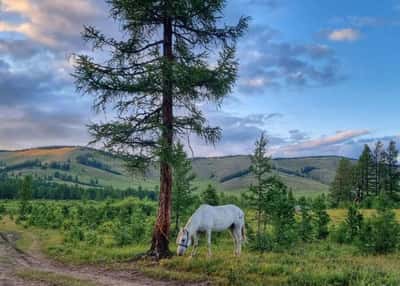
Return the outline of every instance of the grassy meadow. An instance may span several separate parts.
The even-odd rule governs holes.
[[[187,255],[183,257],[174,257],[158,262],[140,258],[150,246],[147,235],[138,241],[129,242],[125,245],[119,245],[109,230],[97,230],[102,239],[101,243],[85,241],[72,241],[68,238],[70,234],[66,229],[65,225],[58,227],[41,227],[24,224],[17,224],[7,214],[0,223],[0,231],[12,231],[21,234],[16,246],[27,252],[42,252],[48,257],[67,264],[80,265],[92,264],[110,267],[117,270],[136,269],[151,277],[166,280],[170,279],[191,282],[208,281],[215,285],[400,285],[400,252],[386,255],[367,255],[363,253],[355,246],[336,243],[330,239],[322,240],[314,240],[308,243],[299,242],[283,250],[268,251],[263,253],[251,250],[248,242],[244,247],[241,258],[234,257],[232,241],[228,233],[213,235],[213,256],[209,258],[206,251],[205,238],[201,236],[199,254],[192,258]],[[334,228],[345,219],[348,210],[342,209],[327,210],[331,219],[330,229]],[[121,207],[138,206],[136,201],[129,201],[113,202],[108,210],[116,210]],[[88,209],[94,208],[102,212],[103,202],[88,202]],[[8,212],[13,213],[16,207],[16,202],[5,202]],[[66,205],[71,204],[75,207],[76,202],[67,202],[59,203],[46,201],[41,203]],[[367,218],[374,214],[375,210],[361,210]],[[20,272],[21,276],[32,277],[39,274]],[[249,225],[253,223],[252,214],[247,212]],[[147,220],[147,226],[146,235],[152,226],[151,222]],[[170,244],[172,251],[176,250],[174,240]],[[106,222],[102,222],[102,228],[111,226]],[[400,220],[400,210],[396,210],[397,219]],[[86,230],[86,223],[82,222],[81,228]]]

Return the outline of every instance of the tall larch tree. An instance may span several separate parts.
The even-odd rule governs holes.
[[[368,145],[365,145],[362,153],[359,159],[358,164],[359,172],[361,183],[360,182],[362,194],[361,195],[360,200],[364,198],[365,196],[369,196],[374,190],[373,179],[374,181],[374,163],[372,151]]]
[[[396,142],[392,140],[387,148],[386,162],[387,166],[387,191],[391,194],[392,194],[400,189],[400,173],[398,164],[398,160],[399,152],[396,146]]]
[[[255,178],[255,182],[250,186],[248,191],[245,195],[246,200],[247,200],[252,208],[256,211],[257,231],[257,240],[259,240],[261,235],[261,227],[263,223],[266,216],[265,213],[267,201],[269,200],[268,193],[270,189],[271,182],[273,181],[269,180],[271,176],[270,173],[272,167],[271,164],[271,158],[267,153],[267,149],[268,141],[263,132],[257,142],[256,140],[255,146],[254,153],[251,158],[252,165],[251,165],[250,169]]]
[[[89,128],[94,142],[102,142],[107,150],[117,153],[125,158],[130,168],[144,169],[156,160],[160,164],[160,185],[159,206],[149,254],[161,258],[169,256],[170,252],[168,247],[171,215],[172,170],[171,161],[174,138],[193,132],[212,144],[221,137],[221,128],[209,126],[197,103],[204,101],[220,104],[225,96],[230,92],[236,79],[238,64],[235,58],[235,49],[238,38],[243,34],[247,27],[248,18],[242,17],[235,26],[223,25],[223,10],[226,4],[226,0],[108,0],[111,17],[120,24],[121,36],[115,38],[109,37],[94,27],[86,26],[83,32],[83,38],[92,45],[93,49],[101,52],[97,56],[77,55],[74,75],[78,89],[94,96],[94,107],[99,111],[113,108],[113,119],[105,122],[91,124]]]
[[[373,153],[373,159],[374,163],[373,174],[374,178],[373,180],[375,192],[375,195],[378,195],[381,190],[382,184],[382,176],[384,169],[384,160],[386,156],[385,157],[384,147],[383,143],[381,141],[377,141],[374,148]]]
[[[342,158],[339,163],[334,180],[331,185],[330,191],[331,191],[330,195],[331,195],[333,201],[337,204],[346,201],[350,201],[352,198],[353,185],[352,174],[354,170],[353,166],[350,160],[345,158]]]
[[[355,196],[351,199],[355,202],[358,202],[362,199],[363,195],[363,189],[362,172],[361,167],[359,162],[353,166],[353,169],[351,174],[352,188],[352,194]]]

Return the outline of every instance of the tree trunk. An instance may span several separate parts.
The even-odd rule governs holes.
[[[163,53],[164,59],[163,87],[162,110],[162,147],[160,159],[160,185],[159,206],[157,218],[153,233],[150,255],[155,256],[157,259],[169,257],[171,253],[169,249],[169,236],[171,215],[172,183],[172,171],[170,159],[172,153],[173,139],[173,100],[171,75],[172,73],[171,65],[173,60],[172,39],[172,22],[171,18],[167,17],[164,21]]]

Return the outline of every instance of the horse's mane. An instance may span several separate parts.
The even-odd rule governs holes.
[[[190,225],[191,224],[193,215],[188,219],[188,220],[185,226],[185,228],[187,228],[189,224]]]

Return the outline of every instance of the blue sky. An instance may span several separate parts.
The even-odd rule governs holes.
[[[210,122],[221,126],[224,131],[222,141],[215,146],[205,146],[195,138],[191,139],[195,156],[246,154],[252,151],[254,142],[260,132],[265,131],[270,139],[270,153],[275,156],[341,155],[357,157],[365,143],[371,144],[380,139],[386,143],[390,140],[400,141],[400,129],[397,123],[400,106],[400,85],[398,80],[400,69],[400,1],[394,0],[377,1],[289,0],[230,0],[225,11],[227,21],[231,23],[241,15],[251,16],[249,33],[238,44],[238,57],[241,64],[236,88],[219,110],[207,105],[203,107]],[[0,149],[14,149],[46,145],[85,145],[89,140],[85,125],[90,121],[104,119],[104,115],[97,115],[90,109],[91,99],[76,94],[70,74],[72,70],[71,54],[89,52],[80,39],[80,33],[83,24],[93,24],[113,35],[118,32],[107,18],[106,6],[97,0],[0,0],[1,5],[0,18]]]

